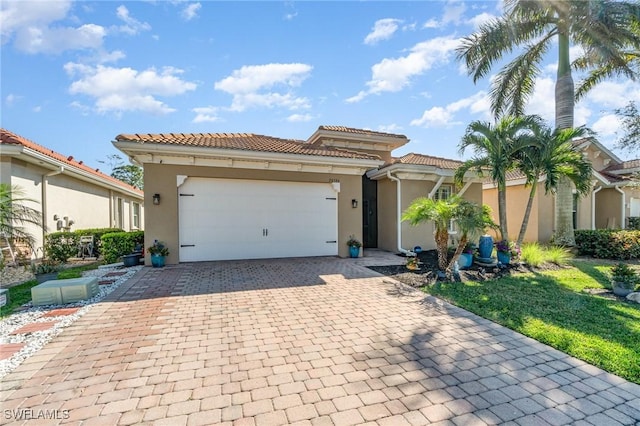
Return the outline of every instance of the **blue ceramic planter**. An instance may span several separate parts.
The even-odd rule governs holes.
[[[355,246],[349,246],[349,253],[351,258],[355,258],[359,257],[360,248]]]
[[[472,265],[473,261],[473,255],[468,253],[461,253],[458,262],[460,270],[461,269],[466,269],[468,268]]]
[[[498,261],[505,265],[509,265],[510,263],[511,257],[510,253],[507,253],[498,251],[497,253],[497,257]]]
[[[157,254],[151,254],[151,262],[153,267],[164,267],[165,265],[165,256],[164,256]]]
[[[478,256],[481,258],[487,259],[491,258],[493,247],[493,238],[489,235],[484,235],[479,238],[478,252]]]

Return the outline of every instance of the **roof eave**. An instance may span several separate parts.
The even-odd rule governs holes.
[[[403,164],[396,163],[380,168],[368,171],[367,175],[370,179],[375,180],[383,179],[387,176],[387,172],[394,173],[421,173],[426,175],[429,174],[439,176],[454,177],[456,170],[440,168],[436,166],[427,165]],[[474,179],[478,177],[476,173],[470,172],[465,173],[466,178]]]
[[[321,165],[337,165],[345,167],[367,168],[368,169],[378,167],[385,162],[377,159],[323,156],[315,155],[271,152],[207,147],[177,146],[153,143],[142,143],[130,141],[113,141],[114,146],[138,163],[156,163],[160,161],[155,157],[164,156],[173,156],[201,158],[231,159],[268,162],[272,161]]]
[[[331,130],[317,129],[307,140],[308,143],[312,144],[323,138],[345,140],[356,142],[379,143],[388,146],[390,151],[405,145],[410,140],[403,135],[393,136],[387,136],[374,134],[354,133]]]
[[[22,145],[0,145],[0,146],[0,154],[20,158],[30,163],[33,163],[45,168],[53,170],[58,170],[63,167],[66,174],[70,174],[79,179],[102,187],[130,195],[142,201],[144,197],[143,191],[138,191],[103,180],[99,179],[99,177],[75,166],[50,157],[45,154]]]

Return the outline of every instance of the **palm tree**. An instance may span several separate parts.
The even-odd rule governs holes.
[[[37,201],[32,199],[26,198],[24,192],[19,186],[0,183],[0,234],[12,241],[20,240],[26,243],[32,248],[35,241],[35,237],[25,230],[24,225],[31,224],[42,227],[41,215],[39,211],[26,205],[26,203],[37,203]]]
[[[545,194],[556,192],[561,178],[567,178],[574,186],[578,194],[586,195],[591,187],[591,177],[592,167],[590,162],[573,149],[572,140],[586,135],[589,131],[584,127],[560,130],[558,129],[552,130],[547,126],[542,126],[534,130],[538,144],[530,146],[519,153],[519,168],[526,176],[526,186],[531,186],[528,200],[517,241],[518,247],[522,244],[528,225],[530,215],[538,184],[541,177],[545,178],[544,184]]]
[[[456,207],[454,213],[454,218],[457,229],[461,235],[455,252],[452,258],[449,262],[447,269],[449,271],[460,256],[470,239],[476,237],[488,228],[496,228],[497,226],[491,218],[491,210],[489,206],[485,205],[481,205],[465,200],[461,200]]]
[[[584,93],[604,78],[619,74],[633,79],[638,75],[633,66],[635,59],[630,53],[636,52],[640,46],[640,32],[638,26],[640,15],[640,3],[616,0],[505,0],[505,12],[503,16],[485,23],[477,32],[465,38],[458,50],[458,58],[464,60],[469,73],[475,82],[488,75],[495,62],[510,54],[519,47],[524,46],[523,52],[501,69],[492,83],[491,96],[492,111],[496,117],[506,112],[515,115],[522,115],[528,99],[534,91],[535,81],[540,73],[542,61],[557,39],[558,66],[555,94],[555,128],[564,129],[574,128],[574,106],[575,98],[569,51],[570,45],[582,47],[584,54],[573,63],[577,70],[591,70],[579,92]],[[556,202],[556,242],[568,245],[575,245],[571,216],[572,198],[571,186],[568,179],[561,178],[558,183]]]
[[[445,271],[448,266],[447,257],[449,232],[449,224],[455,215],[456,209],[461,200],[459,196],[454,195],[444,200],[435,200],[425,197],[416,198],[403,213],[402,218],[403,221],[409,221],[411,225],[418,225],[425,222],[433,221],[435,226],[435,239],[438,256],[438,266],[441,271]]]
[[[501,118],[495,126],[487,122],[475,121],[469,124],[459,146],[461,156],[466,149],[472,147],[475,151],[475,157],[465,162],[456,170],[455,179],[457,184],[461,184],[466,173],[473,169],[480,176],[488,175],[496,183],[498,190],[498,205],[499,227],[502,240],[508,240],[508,234],[506,208],[506,173],[516,167],[516,156],[517,152],[533,143],[531,129],[540,123],[541,119],[537,116],[513,117],[509,116]]]

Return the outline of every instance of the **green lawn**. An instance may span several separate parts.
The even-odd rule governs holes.
[[[609,287],[609,280],[606,272],[610,267],[582,261],[572,261],[573,266],[556,270],[518,275],[485,282],[459,283],[441,283],[426,289],[429,293],[447,300],[454,304],[512,329],[633,382],[640,384],[640,305],[613,300],[584,293],[583,289]]]

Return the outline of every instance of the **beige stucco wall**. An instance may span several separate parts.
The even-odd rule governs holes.
[[[378,247],[385,250],[398,252],[397,233],[397,187],[395,182],[388,179],[380,179],[378,183]],[[433,223],[425,223],[414,227],[409,222],[402,222],[401,227],[402,238],[401,243],[403,249],[410,250],[419,245],[424,250],[435,249],[434,228]],[[436,184],[432,181],[414,180],[401,180],[401,209],[402,213],[416,198],[426,197]],[[481,204],[483,198],[482,187],[480,183],[471,185],[463,195],[465,199]]]
[[[530,189],[522,185],[507,186],[506,202],[507,200],[507,228],[509,235],[509,239],[516,240],[519,234],[529,197]],[[534,198],[527,228],[524,239],[525,242],[540,241],[541,235],[545,233],[545,228],[552,224],[547,223],[541,224],[540,221],[545,219],[540,214],[541,208],[539,204],[542,197],[538,191]],[[499,225],[498,198],[498,192],[497,188],[490,188],[483,191],[483,200],[492,210],[492,216],[495,223]],[[495,238],[499,238],[499,231],[492,232]]]
[[[595,214],[596,226],[597,229],[604,229],[608,227],[617,228],[621,228],[622,195],[613,188],[605,188],[596,193],[596,210]]]
[[[551,241],[554,231],[555,225],[555,218],[554,214],[555,208],[555,200],[553,194],[545,194],[543,188],[536,196],[538,201],[537,218],[537,239],[525,240],[528,241],[536,241],[542,243],[547,243]]]
[[[397,252],[397,228],[396,224],[397,210],[397,196],[396,183],[387,179],[378,180],[377,193],[378,232],[378,248],[390,251]]]
[[[323,183],[340,182],[340,192],[337,196],[338,200],[338,254],[342,257],[348,257],[348,248],[346,241],[352,233],[362,242],[362,193],[361,176],[318,173],[285,172],[268,170],[258,170],[151,164],[144,164],[145,205],[152,211],[145,216],[145,247],[151,245],[155,239],[166,242],[170,252],[166,260],[170,264],[179,263],[178,189],[177,184],[177,175],[197,177],[282,181],[311,182]],[[152,198],[156,192],[161,196],[161,205],[153,205]],[[358,208],[352,208],[351,199],[358,199]],[[148,253],[146,263],[150,263]]]
[[[55,214],[62,218],[67,217],[75,222],[70,230],[93,228],[104,228],[113,226],[113,216],[110,211],[114,204],[109,201],[118,197],[123,198],[124,210],[124,218],[123,229],[132,231],[130,205],[134,201],[140,203],[141,219],[144,219],[144,209],[142,200],[134,200],[131,196],[115,191],[78,179],[71,175],[64,173],[48,177],[46,183],[46,203],[42,200],[43,176],[52,171],[18,159],[2,158],[2,182],[20,186],[26,197],[37,201],[37,203],[26,203],[42,213],[47,232],[57,232],[57,221],[53,218]],[[25,227],[36,239],[35,247],[38,251],[37,256],[42,257],[43,237],[42,230],[33,224]]]

